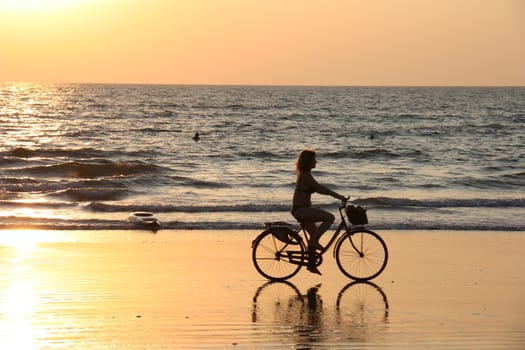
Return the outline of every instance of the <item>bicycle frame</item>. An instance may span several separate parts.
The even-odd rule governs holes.
[[[341,221],[334,232],[333,231],[332,236],[326,245],[323,250],[320,251],[320,255],[324,255],[331,247],[335,243],[339,242],[339,240],[343,239],[344,235],[340,237],[341,231],[347,232],[351,236],[353,232],[349,227],[344,216],[343,212],[346,207],[346,204],[338,208],[341,219]],[[302,231],[308,243],[310,237],[307,231],[301,226],[299,230],[296,232],[300,237],[300,231]],[[355,246],[353,241],[351,239],[350,241],[354,249],[361,254],[360,250]],[[334,248],[333,256],[335,257],[335,250]]]

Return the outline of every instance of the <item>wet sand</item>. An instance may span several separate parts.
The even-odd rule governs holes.
[[[155,234],[145,231],[18,231],[0,230],[0,349],[363,349],[525,349],[525,232],[390,231],[380,232],[388,244],[390,255],[389,263],[383,274],[370,283],[353,283],[340,273],[331,254],[326,254],[321,270],[324,276],[311,275],[304,269],[287,283],[268,283],[252,266],[250,245],[257,231],[186,231],[164,230]]]

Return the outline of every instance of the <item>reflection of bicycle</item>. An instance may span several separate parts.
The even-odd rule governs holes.
[[[315,340],[311,332],[320,338],[326,338],[332,341],[338,341],[334,337],[344,337],[356,340],[373,336],[379,336],[388,322],[389,306],[386,295],[381,288],[369,281],[355,281],[344,286],[338,294],[334,311],[324,303],[319,291],[321,284],[308,289],[306,295],[302,295],[296,286],[287,281],[269,281],[258,288],[253,298],[252,322],[267,325],[294,325],[291,329],[281,331],[295,332],[297,336],[309,334],[309,340]],[[287,338],[285,333],[281,335]]]
[[[328,243],[315,257],[311,257],[307,247],[309,236],[306,230],[287,223],[279,222],[265,223],[266,229],[252,243],[252,260],[258,272],[265,277],[271,280],[283,281],[297,274],[302,266],[307,266],[310,257],[318,267],[323,262],[323,255],[335,242],[334,253],[339,269],[348,277],[355,280],[369,280],[378,276],[386,266],[388,258],[388,252],[385,242],[377,233],[367,229],[362,225],[348,225],[344,214],[347,213],[346,199],[339,207],[341,222],[333,233]]]
[[[269,322],[278,322],[285,323],[290,322],[299,317],[304,303],[303,297],[295,285],[286,281],[280,282],[269,281],[258,288],[253,298],[252,322],[258,322],[262,323]]]
[[[353,326],[360,326],[361,328],[371,326],[376,326],[382,323],[384,324],[388,323],[389,307],[388,301],[386,295],[380,287],[369,281],[356,281],[348,284],[339,292],[336,303],[337,324],[342,325],[347,324]]]

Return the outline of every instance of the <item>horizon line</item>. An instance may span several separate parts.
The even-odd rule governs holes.
[[[348,87],[365,88],[525,88],[525,84],[521,85],[515,84],[499,85],[485,84],[425,84],[374,84],[350,84],[346,85],[342,84],[249,84],[240,83],[236,84],[230,83],[160,83],[120,82],[56,82],[34,81],[0,81],[0,84],[30,84],[53,85],[87,85],[142,86],[187,86],[220,87],[306,87],[325,87],[344,88]]]

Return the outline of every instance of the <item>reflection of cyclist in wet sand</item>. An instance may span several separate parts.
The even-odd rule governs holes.
[[[316,167],[316,153],[312,150],[303,150],[299,155],[296,162],[296,185],[293,198],[292,207],[292,214],[310,234],[309,250],[315,253],[315,249],[322,250],[323,248],[319,243],[319,239],[323,233],[329,229],[335,218],[331,213],[311,206],[311,195],[316,192],[325,195],[329,195],[343,201],[345,197],[337,193],[318,183],[311,174],[311,170]],[[309,261],[308,270],[314,273],[321,274],[315,265],[315,254],[309,254],[313,257]],[[319,226],[315,224],[321,222]]]
[[[386,295],[380,287],[370,282],[354,281],[344,286],[337,295],[336,304],[332,306],[331,302],[325,303],[324,293],[320,293],[321,284],[310,287],[304,295],[294,284],[287,282],[267,282],[257,289],[253,298],[252,322],[257,323],[276,331],[271,333],[271,338],[276,337],[275,342],[283,342],[281,348],[300,348],[307,349],[309,344],[315,349],[314,343],[348,345],[347,348],[355,348],[355,343],[372,342],[376,339],[382,339],[382,335],[388,328],[389,305]],[[291,346],[290,341],[295,342]]]

